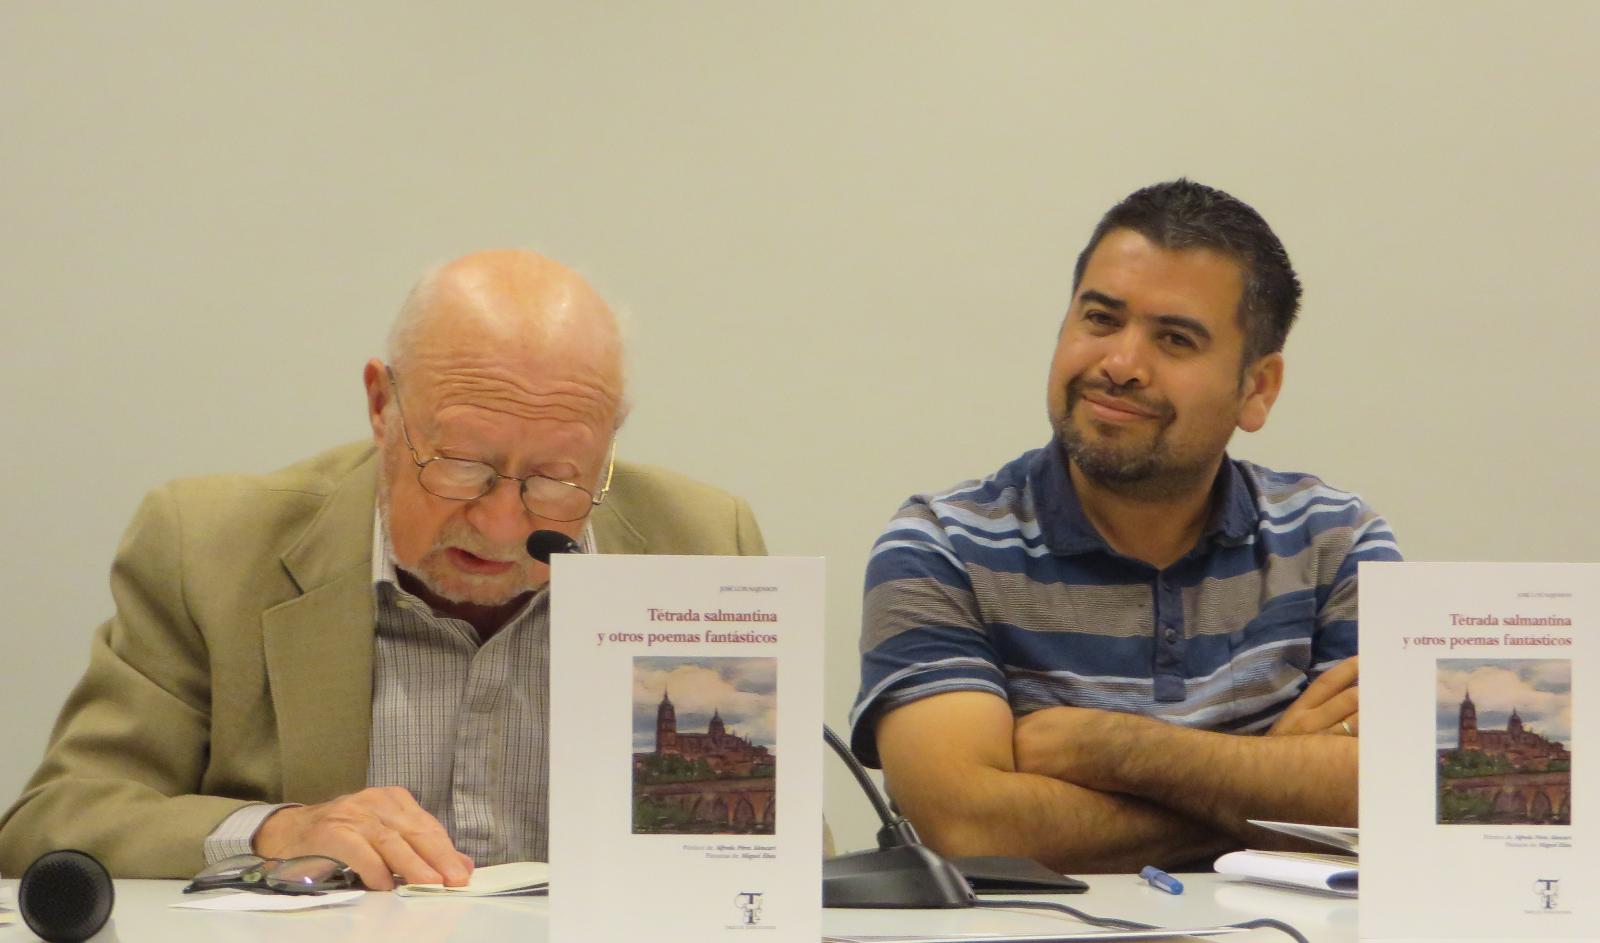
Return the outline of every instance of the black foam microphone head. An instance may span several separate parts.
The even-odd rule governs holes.
[[[526,541],[526,552],[539,562],[548,565],[553,554],[575,552],[579,550],[579,544],[566,534],[551,530],[539,530],[533,532]]]
[[[78,943],[94,935],[106,922],[110,915],[114,899],[114,884],[103,865],[89,854],[74,850],[60,850],[46,853],[32,863],[23,874],[17,890],[18,908],[28,927],[42,939],[51,943]]]

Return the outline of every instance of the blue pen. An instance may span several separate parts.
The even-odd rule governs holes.
[[[1182,883],[1167,873],[1153,866],[1145,866],[1140,873],[1140,877],[1151,885],[1170,894],[1176,895],[1184,893]]]

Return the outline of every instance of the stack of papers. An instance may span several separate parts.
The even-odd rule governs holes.
[[[1354,828],[1309,825],[1258,820],[1250,820],[1254,825],[1339,848],[1349,854],[1328,854],[1247,850],[1225,854],[1214,863],[1218,873],[1236,876],[1262,883],[1317,890],[1353,897],[1358,893],[1359,863],[1356,854],[1359,850],[1358,830]]]
[[[409,884],[398,887],[394,893],[407,897],[480,897],[545,894],[548,890],[548,864],[543,862],[516,862],[474,869],[467,885],[459,887],[448,887],[442,884]]]

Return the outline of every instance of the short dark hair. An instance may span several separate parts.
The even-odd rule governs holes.
[[[1237,314],[1245,336],[1243,366],[1266,354],[1281,351],[1297,313],[1302,290],[1284,246],[1261,215],[1249,205],[1223,191],[1182,178],[1141,188],[1121,201],[1102,217],[1075,263],[1073,293],[1077,291],[1090,256],[1107,233],[1117,229],[1131,229],[1164,249],[1208,248],[1236,259],[1247,275]]]

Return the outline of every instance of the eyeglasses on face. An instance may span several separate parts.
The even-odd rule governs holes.
[[[543,519],[559,522],[580,521],[603,502],[609,490],[614,470],[615,442],[611,445],[604,484],[598,494],[576,483],[537,474],[520,477],[503,475],[487,462],[438,456],[423,460],[409,437],[396,377],[392,369],[386,367],[391,385],[395,392],[395,402],[404,441],[418,470],[418,482],[426,492],[447,500],[472,501],[487,496],[502,479],[518,483],[521,502],[528,512]]]
[[[354,887],[358,880],[356,873],[342,862],[328,856],[312,855],[282,859],[246,854],[220,860],[200,871],[182,891],[186,893],[226,888],[268,893],[312,895]]]

